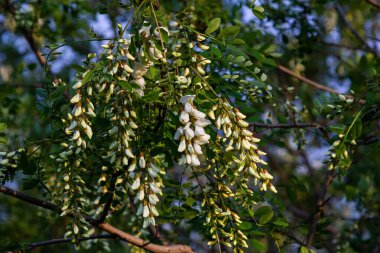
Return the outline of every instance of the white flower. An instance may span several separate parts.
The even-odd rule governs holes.
[[[237,122],[239,126],[244,127],[248,127],[249,126],[249,122],[248,124],[247,122],[243,120],[240,120]]]
[[[142,156],[140,156],[139,160],[139,164],[140,168],[145,168],[146,166],[146,162],[144,157]]]
[[[196,154],[201,155],[199,154],[203,154],[202,149],[201,151],[201,147],[198,143],[194,142],[193,146]]]
[[[188,103],[186,103],[184,107],[185,111],[186,112],[190,114],[192,114],[192,113],[194,109],[192,105]]]
[[[189,114],[185,111],[184,110],[181,114],[179,119],[182,124],[187,124],[185,123],[189,122]]]
[[[195,136],[201,136],[206,134],[204,128],[196,125],[195,128]]]
[[[140,86],[140,87],[144,89],[145,87],[145,85],[146,83],[144,78],[140,77],[140,78],[133,80],[133,83],[135,83]]]
[[[191,156],[190,154],[186,154],[186,162],[187,164],[191,164],[192,161]]]
[[[186,148],[186,143],[185,139],[182,139],[178,148],[178,152],[183,152]]]
[[[73,138],[72,136],[73,140],[77,140],[80,136],[80,133],[77,129],[74,133]]]
[[[149,185],[151,190],[155,193],[159,193],[162,191],[157,187],[156,183],[152,183]]]
[[[200,166],[200,162],[197,156],[198,155],[193,154],[192,156],[191,154],[191,165],[194,166]]]
[[[144,198],[145,196],[145,194],[144,189],[140,189],[139,194],[138,192],[138,197],[141,202]]]
[[[188,124],[183,128],[184,134],[187,140],[190,140],[194,138],[194,132],[190,127],[190,123],[186,123]]]
[[[195,125],[202,127],[204,127],[211,124],[212,123],[208,120],[204,118],[200,118],[202,119],[198,119],[195,123]]]
[[[177,79],[179,83],[186,84],[187,82],[187,78],[184,76],[177,76]]]
[[[149,216],[149,210],[148,206],[145,206],[144,204],[143,211],[143,217],[145,218]]]
[[[74,85],[73,84],[73,89],[78,89],[82,87],[82,83],[83,82],[79,81]]]
[[[182,134],[182,127],[179,127],[176,131],[174,136],[174,140],[179,140],[179,139]]]
[[[180,100],[180,103],[184,104],[188,103],[192,103],[195,97],[195,95],[184,95],[186,96],[182,96]]]
[[[137,176],[131,187],[132,190],[135,190],[139,188],[140,186],[140,178],[138,174]]]
[[[200,145],[207,144],[209,142],[210,136],[211,135],[206,134],[205,135],[199,136],[197,138],[194,142]]]
[[[134,79],[138,79],[144,76],[147,72],[147,68],[145,66],[138,62],[135,62],[132,76],[133,76]]]
[[[139,31],[140,34],[144,33],[143,32],[145,33],[145,37],[149,37],[150,35],[150,28],[152,27],[148,26],[143,26]]]
[[[269,186],[271,187],[269,187],[272,192],[277,193],[277,192],[276,188],[272,185]]]
[[[71,97],[73,98],[69,101],[74,104],[74,103],[78,103],[80,101],[81,97],[80,93],[78,93],[73,97]]]
[[[206,114],[197,110],[193,110],[193,116],[198,119],[202,119],[205,118],[206,115],[204,115]]]

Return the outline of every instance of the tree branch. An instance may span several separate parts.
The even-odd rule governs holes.
[[[366,2],[377,8],[380,8],[380,0],[366,0]]]
[[[42,54],[38,47],[36,42],[33,36],[33,30],[28,29],[24,27],[20,27],[20,30],[22,34],[27,41],[30,47],[34,53],[37,59],[41,66],[42,67],[46,69],[46,71],[54,82],[58,82],[59,79],[57,77],[51,70],[47,63],[46,59]],[[4,5],[4,9],[14,17],[16,13],[15,8],[12,3],[11,0],[5,0]]]
[[[67,239],[61,238],[63,239],[54,239],[38,242],[30,243],[27,245],[27,249],[30,250],[34,249],[35,248],[45,246],[59,244],[68,243],[72,242],[73,238],[69,238]],[[97,235],[84,238],[81,238],[77,239],[79,242],[84,241],[100,239],[113,239],[117,238],[116,236],[108,234],[103,234],[105,235]]]
[[[277,67],[279,70],[307,84],[317,89],[321,90],[326,91],[333,94],[340,94],[339,92],[333,89],[316,82],[310,79],[300,75],[287,68],[282,65],[278,64]]]
[[[143,249],[151,251],[157,253],[195,253],[189,246],[181,245],[164,246],[156,244],[151,243],[118,229],[115,227],[107,223],[97,223],[97,220],[91,217],[85,217],[86,221],[104,231],[124,241],[139,247]],[[53,203],[30,196],[20,192],[16,191],[4,186],[0,186],[0,192],[7,195],[21,200],[36,206],[42,207],[57,213],[61,213],[61,208]]]
[[[329,93],[336,94],[336,95],[340,94],[339,92],[333,89],[316,82],[310,79],[300,75],[287,68],[280,64],[278,66],[277,64],[277,69],[301,81],[317,89],[329,92]],[[363,99],[359,99],[358,102],[363,105],[364,104],[367,102]],[[346,98],[353,98],[353,96],[346,94],[345,95],[343,94]]]
[[[342,19],[347,27],[351,32],[360,42],[363,46],[376,56],[378,57],[379,56],[376,50],[370,46],[364,38],[360,35],[346,18],[345,14],[341,5],[337,4],[335,7],[336,10],[338,14]]]

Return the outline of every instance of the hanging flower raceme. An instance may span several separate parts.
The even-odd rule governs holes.
[[[103,158],[110,158],[110,163],[114,165],[117,170],[129,164],[130,160],[135,158],[132,149],[130,142],[132,141],[135,136],[134,130],[138,128],[138,126],[135,122],[137,116],[135,112],[131,109],[129,105],[131,102],[125,94],[124,95],[122,90],[118,93],[121,104],[116,100],[112,102],[112,106],[107,110],[107,116],[111,121],[113,126],[108,132],[108,134],[113,140],[109,146],[108,155]]]
[[[204,127],[205,127],[212,123],[206,119],[206,115],[202,112],[198,111],[193,104],[195,96],[193,95],[185,95],[180,100],[182,107],[180,112],[179,121],[181,122],[182,126],[178,128],[175,134],[174,139],[179,141],[178,153],[179,152],[183,154],[180,160],[180,164],[187,164],[195,167],[200,166],[199,156],[203,154],[201,146],[209,142],[210,136],[205,131]]]
[[[129,189],[137,195],[134,200],[134,204],[138,204],[137,213],[138,216],[142,216],[144,220],[143,225],[144,229],[145,228],[150,225],[155,225],[155,217],[159,215],[156,206],[159,200],[158,195],[163,195],[162,191],[163,183],[160,174],[165,174],[165,171],[161,169],[153,162],[153,158],[149,159],[152,161],[148,162],[146,160],[144,154],[140,154],[139,158],[137,163],[132,163],[129,167],[128,171],[133,179],[133,182]],[[156,157],[156,159],[161,160],[163,157]]]
[[[215,125],[217,129],[221,129],[224,135],[221,139],[226,146],[225,151],[228,152],[233,152],[238,155],[234,160],[238,173],[244,172],[254,177],[255,186],[260,182],[260,190],[266,191],[268,188],[272,191],[276,193],[277,191],[270,181],[274,178],[268,171],[260,167],[260,165],[268,165],[261,157],[267,154],[257,148],[256,143],[260,141],[260,139],[254,137],[252,132],[248,130],[249,125],[245,120],[246,116],[240,112],[237,108],[233,108],[225,99],[218,104],[213,107],[209,113],[209,117],[215,120]],[[216,112],[218,112],[218,117],[214,116]]]
[[[13,151],[8,153],[6,152],[0,152],[0,185],[9,180],[12,179],[16,171],[15,171],[18,166],[18,163],[20,159],[22,151],[23,153],[25,149],[18,149],[17,151]]]

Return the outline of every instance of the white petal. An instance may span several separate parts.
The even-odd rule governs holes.
[[[195,95],[184,95],[186,96],[182,96],[180,100],[180,103],[184,104],[193,102],[193,101],[195,97]]]
[[[180,143],[178,148],[178,152],[183,152],[184,151],[186,147],[186,143],[185,139],[182,139]]]
[[[140,201],[142,201],[144,199],[145,195],[143,188],[142,190],[140,190],[138,194],[140,195],[138,196]]]
[[[194,153],[191,157],[191,165],[194,166],[199,166],[200,164],[200,162],[196,154],[195,156]]]
[[[135,190],[139,188],[140,184],[140,177],[137,177],[133,183],[131,187],[132,190]]]
[[[194,109],[192,105],[188,103],[186,103],[184,107],[186,112],[190,114],[194,111]]]
[[[197,110],[194,110],[193,113],[195,118],[200,119],[206,118],[204,117],[207,115],[204,115],[206,114]]]
[[[195,128],[195,136],[201,136],[206,134],[204,128],[202,127],[200,127],[196,125]]]
[[[202,119],[198,119],[195,123],[197,125],[201,127],[204,127],[212,123],[208,120],[203,118]]]
[[[195,143],[194,142],[193,146],[196,154],[201,155],[199,154],[203,154],[202,149],[201,151],[201,146],[199,144]]]
[[[82,87],[82,83],[83,82],[79,81],[74,85],[73,84],[73,89],[78,89]]]
[[[187,164],[191,164],[192,161],[191,156],[192,155],[186,154],[186,162]]]
[[[140,156],[139,160],[139,164],[140,168],[145,168],[146,164],[145,159],[143,156]]]
[[[205,135],[199,136],[197,138],[195,142],[199,144],[200,145],[202,145],[208,143],[210,138],[210,135],[206,134]]]
[[[186,164],[186,156],[184,155],[182,155],[179,161],[179,165],[183,165]]]
[[[146,85],[145,79],[141,77],[142,78],[135,79],[133,82],[137,84],[142,88],[144,89],[145,87],[145,83]]]
[[[182,124],[187,124],[185,123],[189,122],[189,114],[185,111],[184,110],[181,114],[179,119]]]
[[[143,211],[143,217],[145,218],[149,216],[149,210],[148,206],[144,206]]]
[[[194,138],[194,131],[192,129],[188,128],[184,129],[185,131],[185,136],[187,140],[190,140]]]
[[[182,127],[179,127],[176,131],[174,136],[174,140],[179,140],[179,139],[182,134]]]
[[[69,101],[72,103],[78,103],[80,101],[81,97],[80,93],[78,93]]]

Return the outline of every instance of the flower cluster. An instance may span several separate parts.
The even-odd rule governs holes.
[[[260,141],[259,139],[254,137],[252,132],[248,130],[249,124],[244,119],[247,117],[236,108],[233,108],[226,100],[222,100],[219,104],[215,105],[209,113],[209,117],[214,120],[216,128],[222,130],[224,135],[220,140],[226,145],[225,152],[235,152],[237,155],[234,160],[238,173],[244,172],[254,177],[255,186],[260,182],[260,190],[266,191],[268,188],[272,191],[276,193],[277,191],[270,181],[274,178],[269,172],[258,165],[267,165],[267,163],[259,157],[267,154],[257,148],[256,143]],[[215,112],[218,112],[218,117],[215,116]]]
[[[181,109],[179,120],[183,126],[178,128],[175,134],[174,139],[179,141],[178,152],[183,153],[179,163],[182,164],[187,164],[195,167],[200,166],[199,156],[203,154],[201,146],[209,142],[210,136],[205,132],[204,127],[205,127],[212,123],[206,119],[206,115],[195,108],[193,101],[195,97],[194,95],[186,95],[181,98],[180,101],[183,106]]]
[[[0,185],[14,177],[13,176],[18,165],[18,161],[20,160],[21,154],[25,150],[23,149],[18,149],[20,150],[9,152],[10,153],[4,152],[0,152]]]
[[[210,191],[206,193],[207,197],[202,200],[201,206],[204,207],[207,205],[206,218],[204,225],[208,225],[210,227],[209,231],[211,235],[212,240],[208,242],[208,245],[223,244],[229,247],[234,246],[234,253],[240,253],[244,252],[242,248],[248,248],[247,242],[248,238],[244,234],[238,227],[242,223],[241,219],[238,214],[226,206],[219,206],[214,200],[220,193]],[[229,226],[231,223],[235,224]]]
[[[70,103],[74,105],[71,112],[68,115],[69,126],[65,130],[65,134],[72,136],[72,141],[78,148],[76,152],[80,153],[81,149],[86,149],[87,145],[87,142],[83,136],[87,136],[89,140],[92,138],[93,132],[91,127],[91,123],[88,117],[94,117],[96,116],[94,111],[95,109],[93,104],[89,98],[92,94],[91,89],[87,89],[86,99],[82,90],[83,84],[80,79],[73,87],[77,93],[71,98]]]
[[[128,160],[136,158],[132,150],[130,142],[135,135],[134,130],[138,128],[138,126],[135,122],[137,116],[135,112],[129,107],[130,101],[126,96],[122,96],[123,91],[120,91],[120,98],[121,102],[113,101],[112,106],[107,111],[107,116],[111,121],[113,126],[108,132],[108,136],[110,136],[113,140],[110,145],[108,150],[109,150],[108,156],[111,164],[115,164],[117,170],[123,166],[127,166],[130,161]]]
[[[131,174],[129,176],[133,178],[133,182],[130,188],[133,192],[137,192],[134,202],[135,204],[139,203],[136,214],[144,218],[143,227],[145,228],[150,225],[155,225],[155,217],[159,215],[158,211],[155,207],[159,200],[158,195],[162,195],[162,191],[163,183],[160,174],[165,174],[165,171],[160,169],[153,161],[146,162],[144,154],[140,154],[138,161],[138,164],[134,163],[130,165],[128,170]]]

